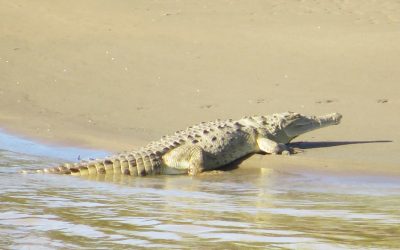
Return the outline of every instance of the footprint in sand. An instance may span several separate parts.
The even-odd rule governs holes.
[[[200,106],[201,109],[209,109],[214,107],[214,105],[208,104]]]
[[[259,98],[254,101],[258,104],[261,104],[265,102],[265,99],[261,98]]]
[[[333,99],[328,99],[324,100],[320,100],[315,102],[315,103],[320,104],[329,104],[335,102],[337,102],[337,100]]]
[[[379,99],[378,98],[377,103],[379,103],[383,104],[388,102],[390,100],[386,99]]]

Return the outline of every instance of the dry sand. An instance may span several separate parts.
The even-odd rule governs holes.
[[[400,174],[400,99],[400,2],[395,0],[271,1],[132,1],[128,0],[106,1],[54,1],[0,0],[0,127],[8,131],[50,143],[59,143],[117,151],[130,149],[195,123],[220,118],[238,118],[245,115],[292,111],[317,115],[337,111],[344,115],[342,124],[302,136],[298,140],[313,142],[338,142],[359,141],[372,142],[323,147],[307,148],[304,153],[291,157],[254,156],[242,164],[285,167],[312,166],[347,172],[371,171],[375,173]],[[393,142],[373,142],[386,139]]]

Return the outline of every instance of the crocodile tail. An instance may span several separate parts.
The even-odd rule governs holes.
[[[136,152],[138,153],[133,153],[126,155],[119,155],[119,162],[121,166],[121,172],[127,174],[134,176],[138,176],[155,175],[161,174],[162,165],[161,162],[161,153],[157,152]]]
[[[20,173],[48,173],[72,175],[87,175],[110,174],[116,174],[138,176],[152,175],[161,173],[161,158],[159,154],[148,152],[138,152],[140,153],[122,154],[105,159],[101,159],[86,162],[84,161],[77,163],[67,163],[54,167],[30,171],[24,170]]]
[[[61,174],[76,175],[80,175],[81,171],[83,172],[88,171],[88,163],[84,162],[79,162],[81,163],[65,163],[61,165],[54,167],[40,169],[34,170],[23,170],[20,172],[26,174],[33,173],[50,173]]]

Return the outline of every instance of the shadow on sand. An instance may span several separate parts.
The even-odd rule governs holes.
[[[320,148],[331,147],[347,145],[356,144],[382,143],[390,143],[394,141],[390,140],[371,140],[369,141],[326,141],[304,142],[304,141],[289,143],[287,144],[289,147],[301,149],[307,149]],[[235,169],[245,160],[253,155],[254,154],[250,154],[250,155],[245,156],[235,161],[220,168],[219,170],[226,171],[230,171]],[[266,153],[262,153],[260,154],[264,154]]]
[[[326,141],[306,142],[299,142],[289,143],[288,146],[301,149],[306,149],[319,148],[330,147],[346,145],[357,144],[381,143],[389,143],[394,142],[391,140],[372,140],[368,141]]]

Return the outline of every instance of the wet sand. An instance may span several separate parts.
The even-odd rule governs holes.
[[[287,168],[321,166],[340,173],[367,172],[400,175],[399,95],[400,91],[400,34],[398,30],[400,15],[398,1],[264,1],[260,2],[226,1],[163,1],[159,2],[139,1],[89,1],[81,2],[59,1],[0,1],[0,26],[2,37],[0,41],[0,127],[10,132],[48,143],[86,147],[112,151],[129,150],[198,122],[216,119],[237,118],[247,115],[291,111],[316,115],[339,111],[344,117],[341,125],[328,128],[299,137],[298,141],[312,142],[303,146],[304,152],[293,157],[255,156],[244,161],[242,165]]]

